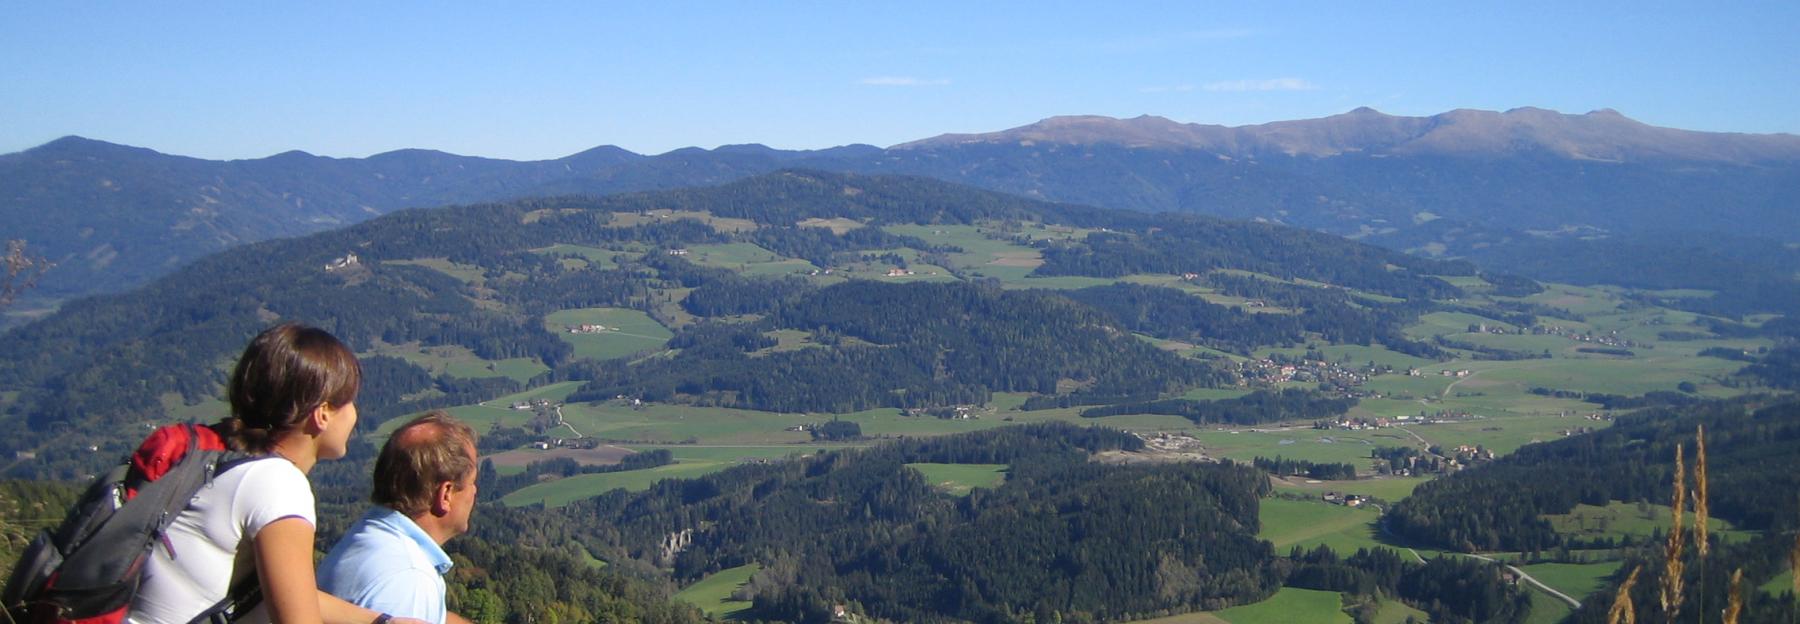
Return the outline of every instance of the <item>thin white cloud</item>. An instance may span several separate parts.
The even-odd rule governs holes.
[[[863,85],[876,86],[907,87],[942,86],[950,84],[948,79],[927,79],[905,76],[878,76],[861,79],[858,83]]]
[[[1262,80],[1245,80],[1214,82],[1203,85],[1204,90],[1212,92],[1243,92],[1266,91],[1297,91],[1318,90],[1318,86],[1303,79],[1297,78],[1277,78]]]

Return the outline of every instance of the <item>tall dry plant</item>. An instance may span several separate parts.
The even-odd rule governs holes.
[[[1703,558],[1709,553],[1708,531],[1709,507],[1706,450],[1703,425],[1697,425],[1694,499],[1696,542],[1697,555]]]
[[[1673,498],[1671,502],[1673,522],[1665,549],[1665,568],[1660,589],[1659,602],[1666,618],[1673,623],[1679,612],[1683,599],[1684,586],[1682,577],[1685,566],[1683,561],[1684,543],[1684,510],[1686,502],[1684,447],[1677,445],[1675,458]]]
[[[1709,552],[1708,528],[1709,524],[1709,505],[1706,450],[1703,424],[1696,424],[1696,446],[1694,498],[1693,506],[1696,515],[1695,528],[1695,540],[1700,582],[1699,587],[1698,604],[1700,608],[1698,619],[1703,623],[1707,600],[1707,556]]]
[[[1615,598],[1607,616],[1607,624],[1635,624],[1635,609],[1630,595],[1643,568],[1641,565],[1634,568],[1617,592]]]
[[[1722,615],[1722,624],[1737,624],[1743,608],[1741,589],[1743,570],[1739,567],[1730,578],[1728,604]]]

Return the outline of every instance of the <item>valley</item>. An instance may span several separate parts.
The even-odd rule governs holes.
[[[1546,585],[1583,601],[1654,532],[1654,503],[1640,519],[1624,499],[1541,516],[1566,542],[1554,549],[1464,545],[1395,531],[1385,516],[1459,474],[1485,475],[1523,449],[1595,435],[1646,409],[1782,400],[1785,379],[1745,368],[1787,348],[1783,318],[1714,316],[1674,302],[1710,295],[1540,282],[1277,226],[1041,203],[921,180],[790,171],[713,188],[406,211],[342,230],[230,250],[138,293],[90,300],[0,339],[7,353],[44,354],[0,364],[9,416],[31,433],[6,442],[14,474],[77,479],[153,423],[216,418],[218,386],[236,339],[273,318],[320,319],[357,348],[366,369],[364,454],[409,414],[443,408],[482,432],[495,528],[476,533],[485,544],[528,525],[611,569],[638,569],[713,615],[812,614],[841,590],[884,617],[1029,611],[1112,621],[1198,610],[1179,621],[1255,622],[1280,612],[1332,622],[1350,612],[1385,622],[1419,615],[1446,577],[1478,578],[1495,593],[1442,604],[1551,622],[1573,613],[1567,601],[1527,584],[1514,588],[1460,551],[1513,560]],[[1226,577],[1200,571],[1194,545],[1163,534],[1106,534],[1132,544],[1103,554],[1075,528],[1122,509],[1068,505],[1131,482],[1121,506],[1160,517],[1172,492],[1207,492],[1165,530],[1206,531],[1245,554]],[[959,563],[959,548],[1008,549],[993,532],[1036,531],[1056,545],[991,568]],[[979,598],[927,583],[915,595],[865,584],[868,565],[919,578],[954,577],[991,585]],[[129,389],[96,382],[109,371],[141,371],[146,362],[166,370]],[[1752,544],[1766,533],[1719,518],[1725,544]],[[1097,567],[1033,560],[1070,555],[1096,565],[1158,572],[1097,578]],[[820,551],[773,527],[778,518],[826,536]],[[356,489],[354,473],[328,470],[319,487]],[[1055,600],[1017,584],[1030,577],[1058,588]],[[1147,563],[1152,542],[1187,554]],[[933,528],[901,529],[904,518],[933,518]],[[672,534],[701,542],[653,550]],[[1073,450],[1057,439],[1101,436]]]

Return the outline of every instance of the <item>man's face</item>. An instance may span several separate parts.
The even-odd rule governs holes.
[[[453,488],[450,496],[448,520],[450,528],[458,535],[465,533],[469,530],[469,519],[477,498],[477,481],[480,468],[475,449],[471,446],[465,449],[474,465],[466,479]]]

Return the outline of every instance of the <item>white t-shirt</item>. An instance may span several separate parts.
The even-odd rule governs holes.
[[[164,542],[155,546],[127,618],[129,622],[183,624],[225,598],[231,585],[255,572],[253,539],[264,526],[284,518],[299,518],[316,527],[315,499],[305,474],[287,460],[278,457],[244,463],[223,473],[202,489],[169,528]],[[266,610],[259,606],[240,622],[268,621]]]

